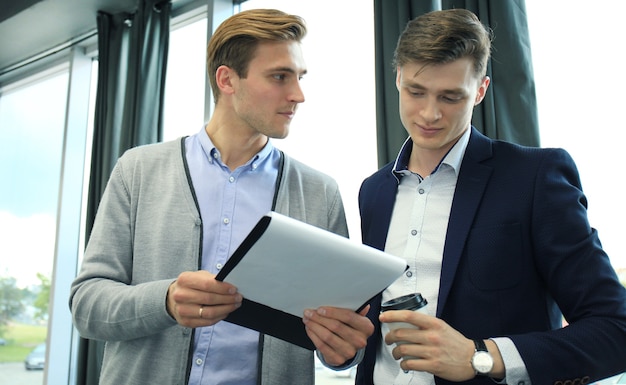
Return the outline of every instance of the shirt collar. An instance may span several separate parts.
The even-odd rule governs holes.
[[[208,161],[212,164],[217,161],[222,166],[221,155],[219,151],[212,142],[204,126],[198,136],[201,147]],[[267,159],[272,152],[274,147],[270,139],[265,146],[254,156],[241,167],[248,167],[252,170],[256,169],[260,163]]]
[[[443,158],[442,160],[433,173],[443,164],[449,165],[455,172],[458,175],[463,157],[468,144],[471,132],[471,126],[469,130],[468,128]],[[392,172],[397,181],[406,173],[409,172],[408,165],[412,149],[413,143],[410,137],[403,144],[392,168]]]

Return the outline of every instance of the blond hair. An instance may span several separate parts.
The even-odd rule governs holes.
[[[230,67],[243,79],[247,76],[249,63],[253,59],[258,43],[265,41],[294,41],[301,42],[307,32],[304,20],[300,16],[292,15],[274,9],[254,9],[238,13],[225,20],[212,35],[207,48],[207,68],[209,79],[215,102],[219,100],[219,90],[216,83],[216,69],[223,65]]]

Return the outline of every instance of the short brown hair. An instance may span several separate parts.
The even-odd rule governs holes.
[[[288,14],[278,10],[270,9],[253,9],[238,13],[225,20],[212,35],[207,48],[207,71],[215,102],[219,99],[219,90],[216,83],[216,71],[219,66],[225,65],[233,69],[242,79],[247,76],[248,66],[253,57],[259,42],[266,41],[286,41],[291,40],[299,42],[303,39],[307,31],[304,20],[298,16]]]
[[[449,63],[458,59],[468,57],[473,61],[475,74],[481,77],[486,74],[488,58],[490,54],[492,33],[490,29],[484,26],[475,14],[465,9],[449,9],[426,13],[410,21],[398,40],[393,59],[394,68],[400,67],[411,62],[418,62],[426,64],[442,64]]]

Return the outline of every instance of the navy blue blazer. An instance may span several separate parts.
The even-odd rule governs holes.
[[[437,316],[468,337],[474,339],[507,336],[514,342],[528,370],[532,383],[539,385],[572,383],[583,384],[626,371],[626,293],[601,246],[596,230],[590,227],[587,216],[587,204],[575,163],[565,150],[530,148],[487,138],[473,128],[461,166],[451,208],[442,261]],[[363,243],[383,251],[398,187],[391,162],[365,180],[358,193]],[[377,347],[381,343],[379,315],[381,295],[373,300],[368,316],[377,328],[368,342],[364,359],[358,367],[356,385],[371,384]],[[466,384],[494,384],[490,379],[477,377]],[[436,384],[453,384],[437,377]],[[570,325],[561,328],[563,315]]]

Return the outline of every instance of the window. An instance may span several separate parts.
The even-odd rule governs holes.
[[[0,300],[0,324],[4,345],[0,354],[0,378],[10,378],[22,384],[40,384],[52,379],[69,383],[75,369],[70,364],[72,342],[76,342],[67,305],[69,294],[69,282],[73,279],[82,249],[84,233],[81,226],[87,143],[91,141],[89,126],[92,122],[95,83],[91,75],[94,64],[81,48],[67,50],[64,59],[55,60],[56,65],[44,60],[33,68],[26,66],[21,73],[25,77],[4,83],[0,91],[0,177],[4,181],[0,193]],[[47,344],[45,363],[46,370],[29,372],[24,379],[26,356],[40,343]],[[31,355],[31,369],[39,369],[40,359]]]
[[[578,166],[584,190],[589,201],[589,218],[592,227],[597,228],[604,247],[616,269],[626,268],[626,256],[622,242],[622,220],[626,215],[626,207],[622,198],[620,169],[623,162],[621,158],[623,145],[621,134],[625,127],[621,115],[626,99],[623,92],[626,87],[626,78],[623,74],[623,15],[626,11],[626,3],[619,0],[605,0],[591,4],[580,1],[574,1],[567,4],[537,0],[526,0],[538,104],[539,124],[542,147],[562,147],[572,155]]]
[[[206,14],[198,20],[192,20],[172,29],[170,36],[165,93],[164,98],[164,117],[163,140],[167,141],[182,136],[195,134],[203,127],[204,121],[206,70],[205,60],[206,54],[207,28]]]
[[[309,31],[303,42],[303,52],[308,71],[302,83],[306,101],[298,107],[298,111],[291,126],[289,135],[286,139],[273,141],[275,145],[293,157],[332,176],[339,184],[346,211],[351,239],[360,242],[360,221],[357,198],[361,182],[378,168],[377,161],[376,132],[373,3],[360,0],[347,0],[336,2],[311,2],[280,0],[248,0],[241,5],[241,10],[257,8],[274,8],[304,17]],[[349,34],[355,39],[344,37],[347,19],[349,19]]]
[[[83,206],[84,169],[73,161],[89,153],[90,134],[84,126],[70,124],[66,112],[83,108],[86,115],[93,116],[93,106],[75,105],[78,100],[93,102],[87,94],[72,94],[67,85],[77,79],[67,64],[53,68],[0,89],[0,240],[0,301],[16,288],[28,298],[18,301],[17,323],[35,326],[40,340],[57,332],[59,341],[66,342],[69,328],[66,292],[74,273],[75,263],[61,266],[56,300],[58,323],[49,330],[45,311],[39,315],[35,302],[43,279],[52,279],[55,252],[61,262],[82,250],[82,225],[78,214],[64,211],[68,200]],[[626,216],[626,210],[620,195],[619,176],[615,174],[621,164],[619,135],[623,126],[619,112],[624,102],[626,79],[622,74],[621,63],[623,29],[621,17],[626,11],[626,3],[620,0],[604,0],[594,4],[594,9],[577,0],[566,4],[526,0],[539,108],[539,118],[542,147],[562,147],[570,152],[578,164],[584,189],[589,199],[589,215],[592,226],[598,229],[605,248],[617,270],[626,267],[620,243],[621,218]],[[248,0],[240,8],[276,8],[305,17],[309,30],[303,48],[309,72],[303,81],[306,102],[300,106],[288,138],[273,142],[292,156],[334,177],[341,188],[352,239],[359,242],[360,234],[357,195],[361,181],[377,169],[375,99],[373,5],[369,1],[312,2],[281,0]],[[201,16],[196,10],[193,16],[172,27],[165,99],[164,140],[196,133],[204,123],[206,102],[205,57],[207,30],[206,9]],[[55,366],[49,377],[69,384],[75,366],[66,364],[70,359],[68,343],[52,343],[47,351],[52,360],[66,360]],[[329,377],[336,374],[318,367],[318,384],[344,382]],[[17,338],[12,325],[0,343],[10,344]],[[67,168],[73,164],[81,171],[79,178]],[[345,37],[346,19],[349,23],[350,42]],[[35,383],[42,384],[43,373],[39,372]],[[86,89],[95,90],[95,83],[87,82]],[[64,185],[72,174],[73,185]],[[0,376],[7,365],[0,365]]]
[[[47,337],[48,305],[55,247],[56,228],[69,73],[67,66],[62,66],[40,75],[32,77],[11,88],[5,88],[0,99],[0,177],[3,186],[0,191],[0,285],[2,292],[0,307],[4,312],[0,317],[0,328],[5,328],[4,335],[7,345],[15,348],[15,354],[26,356],[35,345],[45,342]],[[39,373],[37,384],[42,384],[43,373]],[[7,366],[0,366],[0,371],[6,370]],[[20,362],[20,370],[25,365]]]

